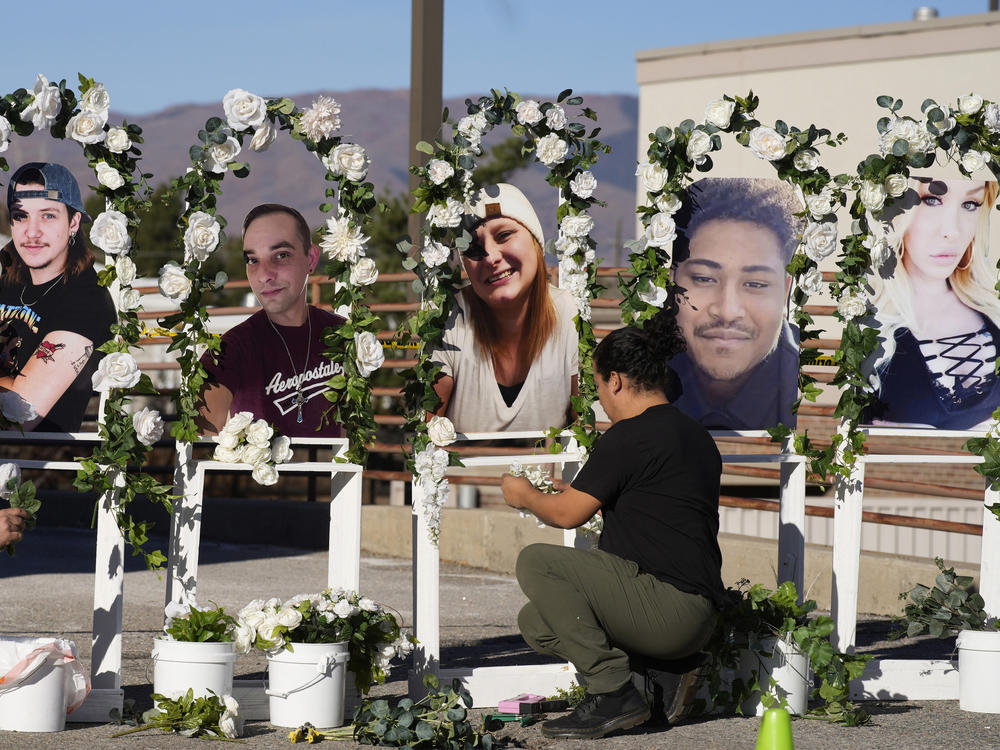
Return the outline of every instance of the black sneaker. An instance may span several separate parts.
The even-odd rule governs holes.
[[[707,677],[708,665],[707,654],[697,653],[692,656],[676,660],[657,660],[646,658],[633,659],[632,667],[634,671],[644,677],[644,692],[651,709],[651,724],[658,726],[678,724],[691,715],[695,708],[694,698]]]
[[[599,694],[588,694],[580,704],[569,714],[559,718],[546,721],[541,724],[541,733],[548,738],[582,739],[590,739],[602,737],[614,731],[632,728],[645,722],[650,716],[650,710],[642,696],[630,681],[621,688],[611,693]]]

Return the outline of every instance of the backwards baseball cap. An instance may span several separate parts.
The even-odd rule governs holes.
[[[84,209],[78,183],[66,167],[55,163],[29,162],[18,168],[11,178],[7,190],[7,205],[8,211],[17,200],[32,198],[42,198],[60,202],[80,213],[83,221],[93,221]],[[45,190],[28,190],[16,189],[21,177],[28,170],[35,170],[41,174]]]
[[[481,187],[472,194],[466,207],[462,225],[472,233],[480,224],[490,219],[504,217],[516,220],[529,230],[542,248],[544,248],[544,237],[541,225],[531,203],[517,187],[506,183],[499,183]]]

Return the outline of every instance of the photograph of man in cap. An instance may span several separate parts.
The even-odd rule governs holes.
[[[326,327],[337,328],[345,319],[305,302],[308,279],[319,261],[319,249],[312,241],[308,224],[296,209],[280,204],[262,204],[250,210],[243,223],[243,249],[248,281],[262,309],[223,335],[219,353],[206,352],[201,361],[209,375],[201,393],[199,427],[203,434],[217,434],[223,428],[230,413],[248,412],[273,424],[283,436],[295,437],[340,437],[341,427],[328,421],[321,430],[322,415],[331,404],[323,395],[329,389],[325,382],[343,370],[324,356],[323,332]]]
[[[674,244],[674,280],[681,290],[677,318],[688,348],[669,363],[681,379],[683,393],[674,405],[710,429],[763,429],[781,424],[795,426],[793,406],[798,394],[799,351],[798,330],[787,322],[785,315],[790,279],[785,270],[802,233],[801,219],[794,214],[801,209],[791,186],[775,180],[739,178],[707,178],[692,184],[685,204],[676,217],[679,232]]]
[[[80,224],[92,221],[84,210],[78,183],[67,169],[60,164],[34,162],[23,165],[14,174],[6,190],[12,240],[0,251],[3,267],[0,283],[0,326],[8,333],[4,371],[0,373],[0,388],[16,392],[36,409],[37,419],[23,426],[37,431],[70,432],[79,430],[92,391],[92,376],[100,357],[94,350],[110,338],[109,328],[117,319],[109,292],[98,284],[93,255],[86,246]]]

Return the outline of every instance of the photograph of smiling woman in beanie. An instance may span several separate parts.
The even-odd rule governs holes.
[[[576,306],[571,294],[549,284],[543,251],[544,241],[541,225],[529,201],[516,187],[503,183],[483,187],[472,196],[464,221],[474,239],[461,258],[470,283],[459,293],[441,345],[429,358],[443,367],[434,389],[442,401],[436,413],[449,417],[460,433],[537,430],[570,422],[570,396],[577,392],[578,339],[574,321]]]

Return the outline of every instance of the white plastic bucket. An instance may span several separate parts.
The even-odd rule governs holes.
[[[963,630],[958,635],[956,644],[959,655],[959,694],[960,708],[965,711],[987,713],[1000,713],[1000,631],[981,631]]]
[[[772,652],[771,657],[763,656],[756,651],[746,650],[741,651],[739,675],[746,683],[751,679],[751,671],[756,671],[758,682],[764,692],[768,692],[771,676],[777,682],[776,693],[787,701],[787,709],[791,714],[803,715],[807,711],[811,684],[809,662],[808,656],[799,649],[796,644],[774,638],[769,638],[762,641],[763,650]],[[743,714],[764,716],[765,708],[760,699],[762,694],[756,691],[742,706]]]
[[[53,732],[64,730],[67,714],[80,705],[89,691],[89,682],[82,667],[76,659],[76,647],[72,641],[50,638],[24,637],[0,637],[0,730],[32,732]]]
[[[346,664],[348,657],[348,642],[332,643],[291,643],[292,651],[285,650],[268,658],[269,686],[265,693],[269,696],[270,724],[280,727],[298,727],[307,722],[318,728],[331,728],[343,725]]]
[[[153,692],[175,700],[191,689],[195,697],[207,696],[211,692],[220,697],[232,693],[234,664],[237,657],[233,642],[183,642],[156,638],[151,652],[154,665]]]

